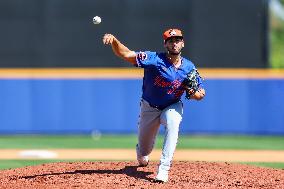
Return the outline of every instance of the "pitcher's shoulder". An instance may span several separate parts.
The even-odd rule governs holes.
[[[193,62],[189,59],[182,57],[183,64],[187,67],[189,67],[191,69],[195,68],[195,66]]]

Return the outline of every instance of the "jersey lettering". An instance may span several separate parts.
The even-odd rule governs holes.
[[[170,89],[167,90],[167,94],[175,94],[175,97],[180,97],[182,94],[184,90],[183,89],[177,90],[181,87],[182,83],[181,81],[177,80],[177,79],[171,82],[167,81],[165,81],[163,77],[159,75],[160,76],[156,76],[156,78],[154,80],[154,85],[159,87],[166,88],[166,87]]]

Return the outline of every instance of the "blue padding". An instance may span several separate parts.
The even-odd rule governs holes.
[[[58,80],[48,79],[2,79],[0,82],[0,134],[27,133],[89,133],[93,131],[105,133],[137,133],[137,124],[142,81],[137,79],[96,79],[86,80],[82,79],[66,80],[62,79]],[[284,134],[284,80],[262,79],[253,80],[245,79],[231,79],[217,80],[211,79],[205,81],[207,96],[203,101],[187,101],[183,96],[184,108],[185,106],[183,121],[181,125],[181,134],[189,133],[222,134],[228,133],[233,134]]]
[[[225,80],[206,80],[206,90],[207,94],[204,100],[199,102],[193,101],[189,102],[185,100],[185,113],[183,125],[181,129],[184,132],[193,133],[191,132],[204,133],[216,133],[220,134],[225,133],[263,134],[284,134],[284,80],[250,80],[240,79],[232,80],[229,79]]]

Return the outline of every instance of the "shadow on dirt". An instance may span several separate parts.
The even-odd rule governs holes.
[[[153,179],[148,177],[146,177],[154,172],[137,171],[138,166],[126,166],[122,169],[118,170],[76,170],[72,172],[68,172],[52,173],[41,174],[28,176],[21,176],[20,179],[33,179],[37,177],[41,177],[57,175],[65,175],[72,174],[70,175],[77,174],[117,174],[124,174],[128,176],[133,177],[137,179],[142,179],[150,181],[153,181]]]

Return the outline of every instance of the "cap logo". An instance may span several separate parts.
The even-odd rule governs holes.
[[[175,30],[172,30],[168,33],[172,36],[175,36],[177,34]]]

